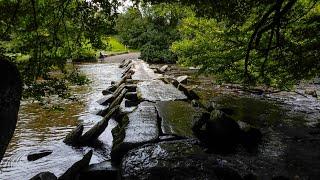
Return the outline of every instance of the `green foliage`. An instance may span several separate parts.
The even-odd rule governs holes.
[[[161,4],[153,6],[149,6],[148,4],[142,4],[141,9],[133,8],[129,9],[125,14],[119,15],[116,26],[116,29],[118,32],[122,42],[132,48],[136,49],[140,49],[141,53],[141,58],[149,62],[159,63],[162,62],[167,62],[167,63],[176,61],[176,57],[170,50],[170,45],[175,41],[179,39],[179,35],[176,27],[184,17],[193,16],[193,12],[191,8],[180,6],[177,4]]]
[[[64,79],[52,78],[52,79],[45,81],[41,82],[33,83],[26,88],[24,89],[23,96],[25,98],[30,98],[30,97],[34,98],[39,101],[41,101],[44,96],[47,96],[55,94],[62,98],[66,98],[69,97],[68,91],[68,87],[66,82]]]
[[[96,62],[97,60],[96,55],[96,51],[93,47],[89,40],[85,40],[87,41],[81,42],[81,46],[78,48],[73,52],[72,51],[73,56],[72,56],[74,60],[72,61],[75,62]]]
[[[193,17],[184,19],[182,23],[179,27],[179,31],[182,37],[180,41],[174,42],[171,48],[174,53],[178,56],[179,62],[185,65],[191,65],[200,66],[202,71],[216,74],[221,80],[231,82],[241,82],[253,84],[263,84],[282,88],[296,84],[299,80],[313,77],[319,73],[320,66],[319,57],[320,33],[319,9],[320,3],[309,0],[297,1],[291,8],[288,4],[295,2],[287,1],[281,1],[284,5],[278,7],[276,3],[271,6],[259,6],[250,9],[242,23],[235,24],[231,25],[229,21],[216,20],[216,18],[197,18]],[[277,7],[280,14],[277,14]]]
[[[102,49],[106,48],[104,43],[101,41],[101,37],[107,33],[113,33],[114,20],[117,14],[115,11],[119,4],[117,0],[108,1],[100,0],[86,1],[88,0],[21,0],[12,0],[8,1],[0,1],[1,14],[0,15],[0,45],[3,49],[2,56],[18,57],[13,54],[19,54],[29,57],[19,64],[26,85],[33,84],[36,79],[40,77],[45,78],[52,67],[57,66],[63,69],[66,63],[67,59],[94,60],[96,49]],[[9,58],[16,62],[19,61],[18,58]]]
[[[240,59],[244,57],[245,45],[240,43],[245,37],[241,36],[240,31],[236,29],[226,27],[222,22],[219,23],[213,19],[199,18],[193,17],[191,18],[185,18],[179,28],[182,38],[182,40],[173,43],[172,50],[179,58],[179,63],[188,66],[201,66],[201,71],[208,73],[213,73],[225,81],[240,80],[241,78],[241,63]]]
[[[71,83],[75,85],[80,85],[78,86],[84,85],[89,83],[91,81],[83,74],[79,73],[79,70],[75,68],[74,68],[67,74],[65,79],[69,81]]]
[[[109,44],[109,48],[108,51],[113,52],[124,52],[128,51],[128,48],[119,41],[117,37],[111,36],[112,37],[107,37],[105,41]]]

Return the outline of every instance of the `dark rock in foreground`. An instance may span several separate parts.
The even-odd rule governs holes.
[[[0,59],[0,117],[0,162],[12,137],[16,126],[16,122],[17,122],[21,96],[22,92],[22,83],[19,72],[16,66],[12,63],[6,60]]]
[[[33,152],[29,153],[27,157],[28,161],[33,161],[37,160],[41,158],[49,155],[52,154],[52,150],[39,150],[41,151]]]
[[[31,178],[30,180],[57,180],[57,178],[53,173],[49,172],[42,172],[38,174]]]
[[[90,165],[87,169],[82,172],[79,179],[82,180],[94,179],[95,180],[113,179],[117,179],[118,175],[118,168],[114,167],[111,163],[110,161],[106,161],[99,163]]]
[[[201,142],[210,150],[221,153],[229,153],[234,151],[236,147],[240,142],[241,130],[237,122],[225,114],[221,111],[217,110],[212,110],[211,114],[207,113],[203,113],[199,119],[195,121],[193,128],[192,128],[196,137],[198,137]]]
[[[184,140],[165,142],[154,144],[149,144],[133,150],[128,153],[123,159],[122,163],[121,174],[123,179],[194,179],[226,179],[239,180],[243,178],[233,169],[219,162],[219,158],[209,158],[209,155],[205,154],[200,147],[198,140]]]
[[[72,165],[63,175],[59,177],[59,180],[71,180],[78,179],[80,175],[80,171],[81,172],[88,167],[92,156],[93,152],[91,149],[87,154],[85,154],[83,158],[77,162]]]
[[[120,161],[122,156],[130,150],[146,143],[153,142],[157,140],[159,136],[158,122],[156,109],[153,103],[147,102],[143,102],[139,104],[138,108],[122,120],[121,125],[120,124],[112,131],[114,139],[113,144],[111,155],[112,161],[116,162]]]

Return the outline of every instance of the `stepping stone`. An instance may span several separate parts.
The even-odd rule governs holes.
[[[143,100],[155,102],[156,101],[168,101],[179,100],[183,100],[187,99],[187,97],[184,93],[180,91],[171,84],[165,84],[163,81],[159,80],[151,80],[153,81],[149,81],[139,82],[138,85],[137,91],[141,96]]]
[[[154,72],[149,66],[146,62],[139,60],[141,61],[134,61],[134,65],[132,69],[135,73],[132,75],[132,79],[141,81],[157,79],[163,75],[159,74],[155,74]]]
[[[96,102],[98,103],[98,104],[106,106],[113,100],[113,95],[111,94],[109,94],[105,96]]]
[[[190,103],[183,101],[161,101],[156,103],[156,107],[160,117],[162,119],[161,124],[162,130],[164,134],[176,134],[182,136],[190,137],[194,137],[192,129],[193,120],[195,116],[197,116],[201,115],[201,110],[194,108]]]
[[[156,109],[154,103],[148,102],[143,102],[139,104],[137,109],[131,113],[124,119],[122,121],[122,126],[118,126],[112,131],[114,138],[114,144],[112,149],[111,156],[113,162],[119,162],[122,156],[130,150],[143,144],[156,141],[159,136],[159,132],[157,114]]]
[[[186,75],[182,76],[177,77],[177,81],[182,84],[186,84],[187,82],[188,76]]]

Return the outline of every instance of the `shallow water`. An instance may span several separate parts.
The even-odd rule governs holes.
[[[94,114],[105,107],[102,106],[95,102],[103,97],[101,91],[110,86],[111,81],[118,81],[121,77],[121,69],[119,69],[117,63],[104,63],[102,64],[89,64],[79,65],[79,69],[88,76],[91,82],[88,86],[82,87],[71,87],[71,93],[79,100],[62,100],[56,97],[51,97],[46,101],[50,104],[49,108],[45,108],[36,102],[23,101],[21,104],[18,123],[12,140],[0,165],[0,179],[29,179],[40,172],[49,171],[58,176],[67,170],[73,163],[82,158],[83,153],[84,155],[91,147],[74,148],[66,145],[62,142],[67,134],[80,123],[85,124],[85,131],[102,118]],[[110,151],[112,144],[112,140],[111,129],[116,126],[115,120],[110,120],[107,130],[98,138],[101,142],[99,148],[96,147],[90,163],[97,163],[110,158]],[[27,161],[27,154],[40,149],[53,150],[52,154],[46,157],[33,161]]]

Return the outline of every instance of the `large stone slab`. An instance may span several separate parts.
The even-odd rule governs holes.
[[[137,91],[141,97],[142,99],[155,102],[156,101],[165,101],[180,100],[184,100],[188,98],[182,92],[177,89],[171,84],[165,84],[163,81],[159,80],[151,80],[153,81],[149,81],[139,82],[138,84]]]
[[[113,130],[114,142],[111,155],[113,161],[115,162],[120,160],[123,155],[131,149],[146,143],[153,142],[157,140],[159,136],[159,132],[157,114],[156,109],[154,103],[148,102],[143,102],[139,104],[138,108],[131,113],[125,118],[122,120],[121,124]]]
[[[161,74],[157,74],[151,69],[147,63],[141,60],[135,60],[137,61],[133,61],[133,66],[132,70],[135,72],[132,76],[133,81],[134,80],[138,80],[141,81],[157,79],[162,76]]]
[[[194,108],[190,103],[183,101],[160,101],[156,103],[156,107],[160,117],[162,119],[161,124],[162,129],[163,133],[168,134],[176,134],[182,136],[190,137],[194,137],[192,129],[193,120],[195,116],[200,116],[201,114],[201,110],[199,109]]]
[[[199,146],[197,140],[183,140],[163,142],[155,144],[148,144],[130,151],[123,159],[121,166],[121,171],[122,179],[198,179],[228,179],[239,180],[243,178],[233,169],[220,162],[218,158],[209,158],[209,155],[205,154]]]

